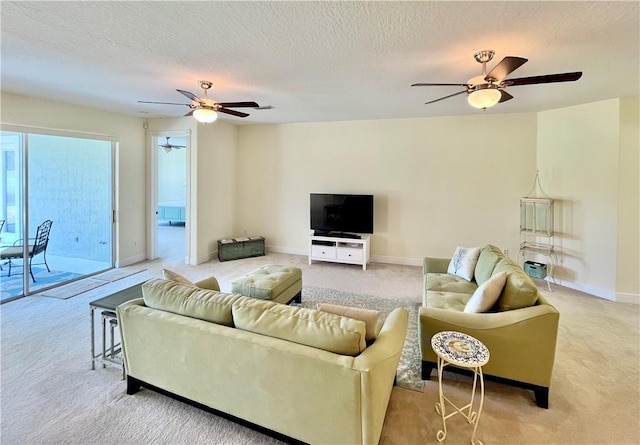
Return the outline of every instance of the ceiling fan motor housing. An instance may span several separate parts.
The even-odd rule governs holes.
[[[211,88],[212,86],[212,82],[204,80],[199,80],[198,83],[200,87],[204,90],[207,90]]]
[[[475,60],[479,63],[484,63],[488,62],[492,60],[495,54],[495,51],[491,50],[485,50],[475,53],[474,56]]]

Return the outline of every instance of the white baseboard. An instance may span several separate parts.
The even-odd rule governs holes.
[[[371,256],[371,261],[373,262],[389,264],[407,265],[410,266],[422,266],[423,262],[423,258],[403,258],[399,257],[379,256]]]
[[[596,297],[605,299],[611,301],[621,303],[640,304],[640,295],[627,293],[617,293],[614,291],[606,290],[590,285],[582,283],[577,283],[561,280],[555,280],[556,283],[565,287],[580,291]],[[552,287],[554,283],[552,280]]]
[[[303,249],[291,248],[275,246],[267,245],[265,248],[267,253],[280,253],[297,255],[308,256],[309,253],[308,249]]]
[[[622,293],[616,293],[616,302],[635,304],[640,304],[640,294]]]

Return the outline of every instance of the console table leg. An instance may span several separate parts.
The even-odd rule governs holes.
[[[91,347],[91,369],[95,371],[95,337],[94,316],[95,307],[90,307],[90,317]]]

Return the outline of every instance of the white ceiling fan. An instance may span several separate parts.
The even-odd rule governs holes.
[[[163,148],[165,152],[169,153],[170,152],[174,149],[180,149],[187,148],[185,147],[187,146],[170,144],[169,141],[170,137],[166,137],[166,141],[165,144],[159,144],[158,146]]]
[[[223,113],[243,118],[249,116],[249,114],[235,110],[229,108],[243,108],[268,109],[273,107],[260,107],[257,103],[252,101],[240,102],[218,102],[207,97],[207,91],[213,86],[210,81],[201,80],[197,82],[203,90],[204,98],[200,98],[191,92],[178,89],[176,91],[187,97],[192,102],[187,104],[162,102],[142,101],[138,101],[138,103],[173,105],[180,105],[189,107],[190,111],[184,116],[189,116],[193,115],[197,121],[204,123],[209,123],[214,122],[217,118],[219,113]]]

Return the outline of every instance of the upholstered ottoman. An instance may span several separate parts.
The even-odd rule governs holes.
[[[268,264],[248,273],[232,282],[232,292],[246,296],[286,304],[293,302],[291,301],[301,302],[302,279],[302,272],[300,268]]]

